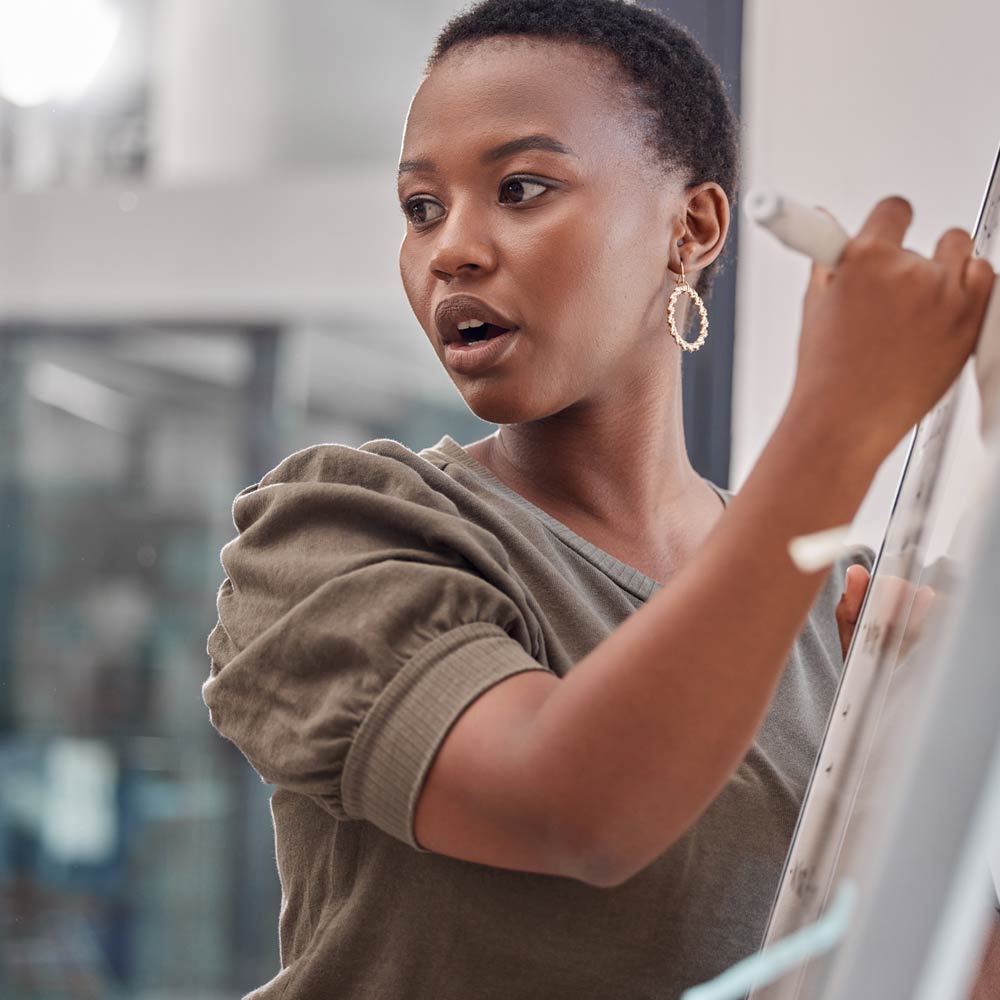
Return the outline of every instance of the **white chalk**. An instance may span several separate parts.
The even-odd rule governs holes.
[[[751,219],[771,232],[788,247],[804,254],[822,265],[831,267],[835,265],[850,237],[846,231],[833,217],[818,209],[806,206],[792,199],[766,191],[756,191],[750,193],[746,201],[747,212]]]
[[[847,539],[851,532],[853,526],[849,524],[806,535],[796,536],[790,540],[788,547],[789,554],[794,564],[804,573],[813,573],[833,564],[840,556],[848,551]]]

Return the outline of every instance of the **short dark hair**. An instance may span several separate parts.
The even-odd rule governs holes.
[[[683,171],[687,188],[710,180],[720,184],[734,207],[740,179],[739,126],[719,70],[689,31],[660,12],[621,0],[483,0],[461,11],[444,25],[424,68],[428,74],[447,51],[459,44],[501,36],[523,36],[578,43],[612,54],[632,85],[640,106],[653,113],[647,141],[666,167]],[[706,297],[726,255],[722,254],[701,273],[700,293]]]

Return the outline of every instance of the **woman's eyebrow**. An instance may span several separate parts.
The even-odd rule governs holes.
[[[576,157],[576,153],[560,141],[546,134],[532,134],[505,142],[485,152],[480,158],[480,163],[487,164],[495,162],[520,152],[531,149],[538,149]],[[399,163],[397,176],[401,177],[404,173],[413,172],[436,173],[437,169],[434,162],[424,159],[404,160]]]

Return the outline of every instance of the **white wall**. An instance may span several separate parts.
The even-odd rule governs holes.
[[[153,171],[159,182],[175,183],[349,165],[396,166],[406,111],[437,32],[462,4],[455,0],[366,0],[362,3],[331,0],[159,0],[153,73]]]
[[[944,6],[907,0],[840,0],[836,5],[798,0],[746,0],[743,93],[745,191],[766,186],[830,210],[854,232],[878,199],[894,193],[907,197],[914,206],[914,220],[904,245],[929,255],[942,231],[953,225],[973,229],[1000,136],[1000,3],[983,0],[957,0]],[[741,231],[734,386],[732,483],[741,485],[778,420],[792,385],[802,299],[809,265],[763,231],[745,223]],[[885,465],[860,515],[859,536],[872,543],[880,538],[899,474],[902,448]]]

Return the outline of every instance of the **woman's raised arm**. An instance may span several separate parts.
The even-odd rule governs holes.
[[[835,268],[814,267],[806,297],[795,387],[782,419],[755,467],[697,555],[562,680],[542,673],[523,673],[500,683],[473,702],[452,728],[435,758],[417,805],[414,833],[422,847],[452,856],[502,867],[574,877],[598,886],[617,886],[662,853],[693,824],[735,771],[763,721],[791,647],[827,573],[802,574],[787,556],[790,538],[851,521],[880,465],[904,434],[945,392],[974,348],[993,282],[990,264],[972,257],[969,234],[953,228],[942,236],[931,260],[900,246],[913,214],[904,198],[879,201]]]

